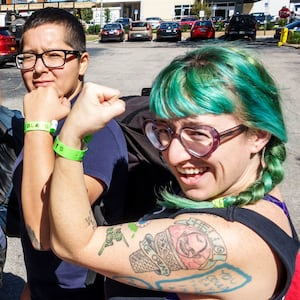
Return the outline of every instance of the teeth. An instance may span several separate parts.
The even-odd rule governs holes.
[[[193,175],[200,174],[204,173],[207,169],[208,168],[177,168],[177,171],[182,174],[189,175]]]

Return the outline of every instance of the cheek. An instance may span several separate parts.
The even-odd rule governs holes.
[[[22,73],[21,74],[22,78],[25,86],[28,91],[32,91],[34,88],[34,87],[32,83],[33,76],[32,72],[24,72]]]

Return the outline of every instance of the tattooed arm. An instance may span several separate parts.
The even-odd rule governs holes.
[[[24,218],[28,234],[34,248],[41,251],[50,249],[50,228],[48,216],[49,184],[54,165],[53,138],[49,132],[43,131],[30,131],[25,134],[22,187],[22,206]],[[66,116],[70,110],[70,100],[60,97],[55,89],[51,87],[46,88],[44,87],[32,91],[24,96],[24,107],[25,121],[42,121],[49,122],[52,120],[59,120]],[[94,203],[104,190],[105,184],[96,178],[85,175],[85,183],[88,190],[90,204]]]
[[[181,299],[204,299],[199,295],[213,295],[219,299],[269,299],[275,290],[277,279],[277,268],[275,259],[269,247],[253,232],[241,224],[226,221],[221,218],[209,215],[182,215],[174,219],[153,220],[146,223],[134,223],[105,227],[97,227],[91,211],[83,176],[82,163],[57,157],[52,178],[49,208],[52,246],[57,255],[64,259],[87,267],[122,282],[143,288],[174,292],[183,295]],[[89,133],[102,128],[111,118],[124,111],[124,104],[117,99],[118,95],[114,90],[87,85],[68,117],[60,135],[61,141],[72,148],[81,149],[81,139]],[[198,296],[190,298],[187,294]]]

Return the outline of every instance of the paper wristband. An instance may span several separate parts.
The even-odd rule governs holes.
[[[58,135],[55,140],[53,145],[53,149],[57,155],[58,155],[69,160],[78,161],[82,161],[88,149],[87,148],[82,150],[76,149],[69,147],[61,142],[59,139]]]
[[[55,133],[58,123],[58,121],[56,120],[52,120],[51,122],[39,121],[29,121],[24,123],[24,133],[31,131],[44,131],[48,132],[52,134]]]

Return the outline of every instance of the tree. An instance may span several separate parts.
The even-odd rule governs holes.
[[[211,3],[209,4],[204,0],[195,0],[195,1],[191,10],[191,13],[194,15],[199,16],[199,12],[202,11],[204,11],[204,14],[206,18],[207,18],[211,17],[212,13],[211,8]]]
[[[92,20],[93,18],[93,13],[91,8],[82,8],[81,11],[81,18],[86,22],[88,22]]]
[[[111,13],[109,9],[107,7],[104,12],[105,22],[105,23],[109,23],[111,19]]]

